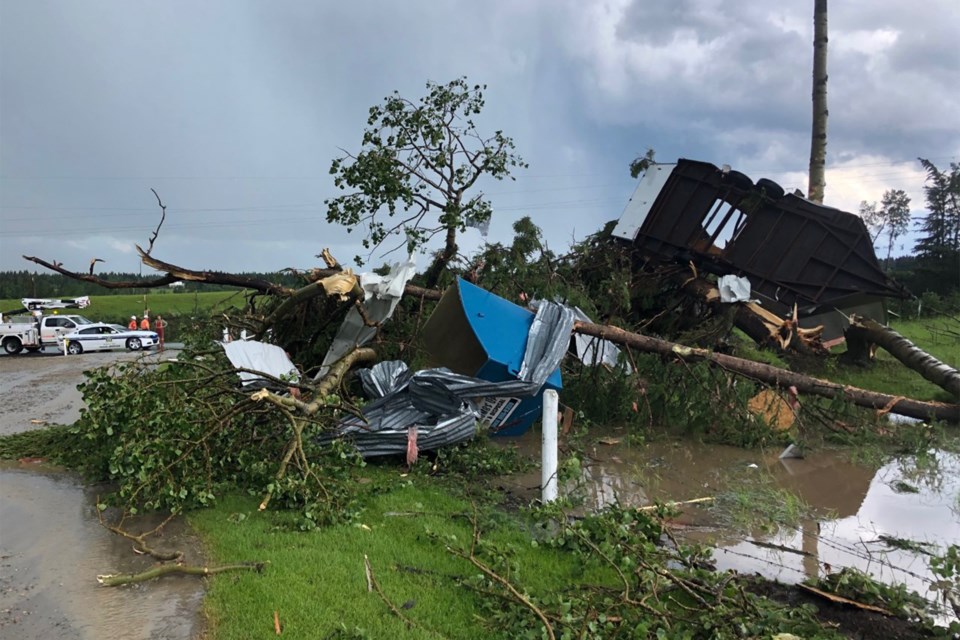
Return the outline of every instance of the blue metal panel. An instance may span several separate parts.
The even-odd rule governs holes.
[[[534,318],[533,313],[498,296],[464,280],[458,279],[460,298],[467,320],[473,332],[490,359],[505,365],[514,378],[519,372],[523,359],[528,333]],[[505,380],[509,378],[484,378],[493,381]]]
[[[502,423],[491,427],[492,434],[496,436],[519,436],[527,432],[534,422],[541,418],[542,410],[542,392],[536,396],[522,399],[513,413]],[[551,385],[545,385],[545,389]]]
[[[524,357],[528,332],[535,316],[532,312],[461,279],[458,283],[461,304],[470,327],[489,359],[472,375],[493,382],[498,382],[516,379]],[[519,398],[512,402],[507,402],[503,420],[496,419],[491,426],[493,434],[500,436],[522,435],[540,418],[542,405],[542,390],[535,397]],[[543,387],[559,391],[562,387],[561,373],[559,368],[550,375]]]

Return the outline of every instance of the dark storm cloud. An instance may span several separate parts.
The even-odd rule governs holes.
[[[794,152],[783,155],[782,166],[801,167],[808,142],[812,25],[812,8],[806,4],[768,5],[754,3],[689,0],[674,4],[635,1],[609,3],[568,5],[570,23],[584,23],[593,35],[572,34],[566,38],[567,49],[591,69],[581,77],[596,91],[590,100],[595,117],[620,125],[656,122],[679,128],[686,122],[700,130],[712,143],[731,142],[725,131],[738,130],[745,136],[727,151],[738,157],[752,156],[768,137],[793,137]],[[954,41],[960,25],[960,6],[946,1],[925,5],[923,11],[895,2],[845,3],[831,8],[829,61],[830,149],[847,155],[876,154],[899,160],[921,154],[952,155],[960,146],[957,118],[960,102],[955,89],[960,67]]]
[[[299,252],[298,260],[310,260],[324,245],[358,240],[323,222],[323,200],[334,193],[327,172],[331,158],[358,144],[368,107],[395,89],[419,96],[427,79],[444,81],[465,73],[480,81],[498,79],[490,98],[510,95],[511,78],[524,72],[525,58],[502,46],[500,33],[511,34],[511,28],[493,29],[491,22],[518,14],[517,9],[477,10],[467,6],[445,10],[426,2],[392,11],[370,1],[345,7],[298,4],[170,3],[143,7],[118,3],[3,5],[2,146],[5,267],[16,266],[16,252],[55,254],[64,248],[85,262],[79,240],[59,244],[65,222],[83,236],[95,225],[100,236],[142,241],[159,217],[149,187],[157,187],[171,213],[161,239],[171,246],[195,237],[252,244],[313,235],[316,243],[311,252]],[[223,250],[198,254],[203,260],[228,262],[227,268],[284,266],[268,256],[268,247],[242,253],[244,261],[222,241]],[[526,121],[500,102],[501,127],[515,130]],[[278,224],[262,224],[272,216]]]
[[[169,214],[156,249],[158,257],[189,266],[234,270],[310,266],[325,245],[346,262],[359,252],[359,235],[325,223],[323,200],[336,194],[327,171],[332,158],[359,146],[368,108],[393,91],[417,98],[428,80],[443,82],[459,76],[489,85],[481,128],[505,130],[532,167],[513,182],[483,184],[495,203],[492,240],[509,241],[512,221],[529,213],[558,250],[619,214],[633,186],[625,167],[634,155],[653,145],[662,161],[685,155],[775,172],[803,170],[808,149],[812,17],[807,3],[610,1],[374,2],[196,2],[132,3],[105,0],[82,3],[34,0],[0,3],[0,268],[25,268],[20,253],[39,255],[82,269],[93,255],[107,258],[107,269],[137,270],[133,244],[145,242],[160,216],[150,187],[162,194]],[[831,6],[830,99],[830,161],[882,163],[920,155],[955,157],[958,147],[955,38],[957,10],[951,0],[928,3],[923,10],[886,0]],[[460,245],[469,251],[483,240],[472,230]]]

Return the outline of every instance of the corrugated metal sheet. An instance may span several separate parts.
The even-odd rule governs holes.
[[[342,420],[334,431],[320,436],[321,444],[339,437],[353,442],[364,457],[404,453],[407,449],[409,429],[416,426],[418,446],[422,451],[460,443],[473,437],[477,429],[478,408],[477,401],[482,398],[508,396],[528,397],[539,393],[549,376],[556,371],[567,349],[574,321],[574,310],[554,303],[542,303],[530,327],[520,377],[513,380],[494,382],[455,373],[443,367],[411,373],[403,362],[395,361],[381,363],[360,372],[361,381],[368,394],[375,399],[363,408],[363,421],[352,416]]]

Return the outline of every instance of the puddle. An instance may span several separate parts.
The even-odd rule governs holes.
[[[925,597],[936,578],[928,569],[929,555],[922,551],[892,548],[885,540],[903,540],[923,544],[928,553],[941,553],[946,545],[960,543],[960,455],[934,450],[921,460],[911,456],[892,461],[875,471],[858,499],[840,477],[831,484],[822,484],[817,491],[822,506],[836,511],[835,517],[823,517],[824,509],[818,509],[817,519],[805,521],[794,527],[781,527],[774,535],[749,537],[732,544],[721,538],[714,556],[719,568],[759,574],[788,583],[822,577],[846,567],[855,567],[888,584],[903,584]],[[845,495],[860,502],[855,510],[839,509],[841,501],[831,502],[832,494]],[[795,491],[801,495],[811,485],[800,480]],[[782,546],[783,550],[759,547],[756,541]],[[802,461],[791,461],[790,466],[802,469]],[[948,621],[951,616],[941,615],[942,620]]]
[[[52,638],[89,640],[189,639],[201,629],[198,611],[204,594],[203,583],[194,576],[168,576],[140,584],[114,588],[101,587],[96,581],[97,574],[138,572],[150,567],[152,561],[131,552],[131,542],[111,533],[98,524],[94,495],[72,475],[52,469],[37,468],[23,469],[15,463],[0,465],[0,637],[27,640],[48,640]],[[149,538],[154,547],[185,550],[188,562],[198,562],[199,542],[175,520],[166,526],[162,538]],[[158,523],[140,522],[127,528],[139,532]]]
[[[960,454],[934,450],[921,459],[906,456],[878,468],[851,463],[838,453],[823,451],[802,459],[779,459],[780,450],[768,452],[686,442],[631,446],[621,443],[595,445],[587,450],[579,482],[564,488],[582,497],[585,510],[593,510],[618,501],[621,505],[639,507],[659,502],[684,501],[717,496],[757,480],[787,490],[801,498],[813,511],[811,519],[766,531],[741,532],[720,523],[708,505],[687,506],[677,521],[679,531],[690,539],[716,546],[714,554],[718,569],[757,574],[791,584],[851,566],[889,584],[905,584],[925,597],[934,578],[928,567],[929,556],[917,551],[892,549],[881,540],[881,536],[930,544],[929,550],[939,554],[948,544],[960,542]],[[528,501],[540,497],[538,471],[502,480],[502,488]],[[539,432],[500,442],[539,457]]]

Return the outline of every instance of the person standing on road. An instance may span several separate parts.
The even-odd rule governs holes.
[[[150,329],[149,313],[147,310],[144,315],[140,323],[140,330],[147,331],[151,330]]]
[[[162,316],[158,315],[155,320],[154,325],[154,331],[158,334],[159,338],[159,349],[162,351],[164,348],[164,330],[167,324],[162,318]]]
[[[137,322],[136,316],[131,316],[130,322],[128,324],[128,329],[132,331],[137,330],[138,327]]]

